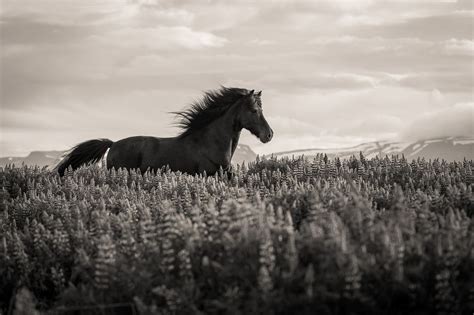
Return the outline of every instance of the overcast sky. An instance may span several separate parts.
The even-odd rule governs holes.
[[[148,0],[144,1],[90,0],[0,0],[1,54],[1,155],[24,155],[33,150],[65,149],[79,142],[93,138],[106,137],[115,140],[134,135],[174,136],[178,133],[169,112],[182,109],[205,90],[217,88],[220,84],[262,90],[264,112],[275,133],[273,142],[263,145],[246,131],[241,139],[260,154],[300,148],[346,146],[368,141],[387,139],[409,140],[442,136],[473,135],[474,114],[473,77],[474,44],[473,39],[473,1],[403,0],[340,0],[264,1],[246,0],[218,1]]]

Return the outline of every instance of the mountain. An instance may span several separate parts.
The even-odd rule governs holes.
[[[448,137],[412,142],[402,142],[380,141],[365,143],[353,147],[332,149],[306,149],[289,151],[274,153],[273,155],[279,157],[287,157],[304,155],[308,157],[314,156],[319,153],[327,154],[329,158],[337,157],[342,158],[348,158],[353,155],[358,156],[359,152],[363,153],[365,157],[370,158],[377,156],[381,157],[395,155],[403,155],[410,160],[420,158],[430,159],[441,158],[450,161],[468,159],[474,159],[474,137]]]
[[[279,157],[287,157],[303,155],[307,157],[312,157],[319,153],[327,154],[329,158],[337,157],[342,158],[348,158],[353,155],[357,156],[361,151],[367,159],[377,156],[394,155],[403,155],[408,159],[424,158],[429,159],[441,158],[450,161],[468,159],[474,159],[474,137],[449,137],[411,142],[402,142],[380,141],[365,143],[353,147],[332,149],[304,149],[274,153],[273,155]],[[6,157],[0,158],[0,166],[11,164],[20,165],[24,163],[27,165],[49,166],[50,167],[55,165],[60,161],[62,154],[66,151],[34,151],[25,157]],[[256,156],[255,152],[247,145],[243,144],[239,144],[236,149],[232,162],[235,164],[240,164],[245,161],[247,162],[255,160]]]
[[[243,162],[250,162],[255,160],[257,156],[255,152],[247,145],[243,144],[238,144],[233,156],[232,161],[232,163],[236,164],[240,164]]]
[[[41,167],[47,166],[51,167],[55,165],[60,161],[61,157],[66,151],[32,151],[28,156],[24,157],[4,157],[0,158],[0,166],[4,166],[10,164],[14,164],[18,166],[24,163],[27,165],[37,165]],[[248,162],[256,159],[256,155],[248,145],[243,144],[239,144],[236,149],[232,162],[240,164],[244,161]]]
[[[66,151],[32,151],[28,156],[24,157],[4,157],[0,158],[0,166],[4,166],[8,164],[14,164],[18,166],[24,163],[27,165],[36,165],[41,167],[54,165],[59,162],[61,155]]]

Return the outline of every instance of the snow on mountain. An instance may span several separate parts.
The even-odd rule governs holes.
[[[403,155],[408,159],[414,159],[419,158],[431,159],[440,158],[451,161],[455,160],[474,159],[474,138],[456,137],[443,138],[424,140],[413,142],[401,142],[379,141],[361,144],[353,147],[332,149],[306,149],[289,151],[274,153],[273,156],[284,157],[298,156],[302,155],[309,157],[314,156],[319,153],[326,154],[330,157],[348,158],[353,155],[358,156],[359,152],[363,153],[365,157],[370,158],[377,156],[381,157],[395,155]]]

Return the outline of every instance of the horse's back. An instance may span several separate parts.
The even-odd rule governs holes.
[[[107,167],[118,169],[119,168],[134,169],[140,168],[144,172],[146,169],[143,164],[144,159],[147,157],[147,153],[151,150],[155,151],[158,150],[162,139],[148,136],[135,136],[122,139],[114,143],[110,149],[107,158]]]
[[[179,170],[191,173],[195,171],[196,167],[189,159],[190,154],[186,151],[187,147],[182,145],[176,138],[160,138],[148,136],[134,136],[117,141],[111,147],[107,157],[107,167],[116,169],[120,168],[133,169],[139,168],[143,173],[148,169],[156,170],[167,165],[173,170]]]

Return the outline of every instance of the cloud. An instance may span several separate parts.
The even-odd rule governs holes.
[[[399,117],[377,113],[366,114],[365,117],[358,117],[352,121],[348,122],[345,126],[341,126],[337,131],[337,135],[345,136],[356,135],[362,137],[369,137],[383,139],[387,139],[392,138],[397,135],[399,131],[404,125],[402,121]]]
[[[67,25],[82,25],[91,24],[109,14],[117,14],[123,7],[127,5],[128,0],[102,0],[98,2],[94,0],[84,0],[79,2],[74,0],[43,0],[40,2],[33,0],[3,0],[1,6],[2,10],[1,13],[3,17],[26,17],[30,20],[43,23]]]
[[[57,45],[58,43],[65,44],[74,43],[90,35],[95,30],[88,25],[80,25],[60,24],[44,21],[39,21],[29,16],[21,15],[19,16],[6,17],[4,16],[0,19],[2,28],[1,32],[2,38],[2,50],[3,46],[19,44],[32,45]]]
[[[76,96],[74,89],[57,92],[53,95],[36,97],[34,101],[35,106],[27,108],[4,108],[2,103],[0,119],[1,130],[0,145],[3,154],[7,155],[14,154],[24,155],[35,149],[55,149],[62,150],[83,141],[93,138],[109,138],[115,141],[133,135],[154,135],[164,137],[177,135],[178,131],[173,125],[173,116],[167,113],[178,109],[192,100],[190,91],[183,95],[183,89],[173,91],[165,90],[134,90],[126,89],[122,92],[106,95],[100,93],[93,95],[85,95],[81,98]]]
[[[32,52],[35,48],[33,45],[29,44],[12,44],[2,48],[0,53],[3,58],[7,58],[11,56],[27,54],[27,53]]]
[[[450,55],[463,56],[474,56],[474,42],[473,40],[461,39],[457,39],[453,38],[444,42],[444,49],[446,53]]]
[[[10,148],[27,152],[56,138],[58,148],[92,136],[106,136],[116,139],[133,134],[174,135],[178,131],[170,127],[171,119],[165,112],[181,109],[207,90],[223,84],[264,90],[264,111],[277,134],[271,144],[263,146],[245,132],[241,140],[256,146],[256,150],[283,150],[296,147],[342,145],[394,136],[405,132],[414,120],[434,119],[453,104],[472,101],[473,74],[472,1],[398,0],[315,0],[237,1],[151,0],[82,0],[3,0],[0,15],[2,37],[1,62],[1,83],[2,133],[13,139],[2,145],[2,153],[8,154]],[[41,132],[41,137],[32,137],[36,130]]]
[[[252,39],[249,43],[249,44],[254,45],[261,45],[263,46],[268,45],[272,45],[276,43],[274,40],[258,39],[257,37],[256,39]]]
[[[400,136],[402,139],[417,140],[426,139],[449,136],[474,136],[474,102],[470,102],[468,103],[459,103],[454,105],[454,106],[423,114],[408,125],[406,129],[401,132]]]
[[[338,21],[338,22],[341,26],[345,26],[366,25],[370,25],[375,26],[380,25],[384,23],[383,19],[379,17],[366,15],[353,15],[349,14],[347,15],[343,15]]]
[[[148,51],[159,50],[172,51],[178,48],[195,49],[200,49],[208,47],[219,47],[224,45],[228,40],[210,33],[197,31],[185,26],[178,26],[172,27],[158,26],[160,27],[138,28],[124,28],[99,35],[93,35],[88,38],[88,42],[92,44],[105,45],[111,47],[123,48],[132,47],[144,49]]]
[[[413,88],[425,90],[430,90],[437,89],[444,92],[449,91],[463,91],[467,92],[472,91],[472,87],[474,86],[473,75],[466,72],[464,73],[452,72],[454,73],[436,72],[434,73],[418,73],[405,76],[396,81],[401,85]]]
[[[289,135],[296,136],[304,134],[312,134],[312,135],[321,133],[323,130],[316,125],[293,118],[284,117],[280,116],[268,116],[266,118],[274,132],[283,135]]]
[[[110,25],[117,25],[150,27],[159,25],[170,26],[191,26],[195,18],[195,14],[187,10],[175,8],[163,8],[158,6],[143,4],[129,3],[119,8],[119,11],[107,15],[102,18],[92,22],[97,25],[103,24]]]
[[[405,38],[409,37],[416,38],[420,38],[426,40],[449,40],[455,33],[458,38],[467,39],[472,38],[472,26],[473,12],[468,12],[453,11],[446,13],[432,14],[425,16],[416,16],[403,18],[396,22],[388,23],[374,27],[370,25],[361,25],[357,27],[352,27],[346,31],[352,35],[369,37],[380,36],[387,38]]]
[[[373,88],[378,85],[378,80],[373,77],[365,75],[353,73],[319,73],[315,74],[275,74],[267,75],[255,81],[257,85],[289,90],[294,89],[298,90],[303,89],[320,89],[324,90],[339,89],[362,89]]]

